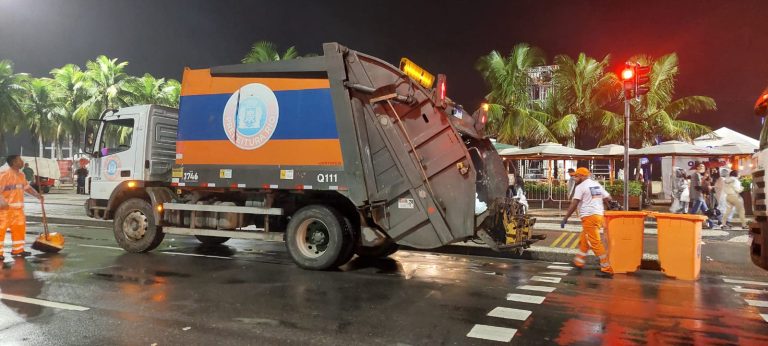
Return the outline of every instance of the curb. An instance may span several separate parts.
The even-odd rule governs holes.
[[[77,219],[57,217],[47,217],[48,224],[55,224],[76,225],[94,227],[101,227],[112,228],[112,222],[108,221],[99,220],[93,219],[94,220]],[[36,215],[30,215],[26,216],[27,221],[38,222],[42,222],[42,216]]]

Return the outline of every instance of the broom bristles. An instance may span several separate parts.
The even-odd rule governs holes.
[[[48,242],[44,239],[37,239],[31,247],[35,250],[43,252],[52,253],[56,253],[62,250],[63,246],[59,244],[55,244]]]

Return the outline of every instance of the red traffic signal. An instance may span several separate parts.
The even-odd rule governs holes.
[[[632,68],[630,67],[628,67],[623,70],[621,75],[623,80],[627,81],[632,79],[634,75],[634,72]]]

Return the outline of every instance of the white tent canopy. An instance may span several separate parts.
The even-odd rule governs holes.
[[[547,142],[534,147],[518,150],[503,156],[508,158],[523,159],[574,159],[583,158],[588,159],[597,155],[594,153],[564,146],[558,143]]]
[[[637,157],[658,156],[699,156],[703,157],[724,156],[728,156],[729,154],[720,150],[696,146],[694,145],[679,141],[666,141],[654,146],[638,149],[630,153],[630,156]]]
[[[740,143],[750,145],[756,148],[759,147],[759,141],[743,134],[730,129],[726,127],[723,127],[708,134],[699,137],[694,140],[694,144],[698,146],[709,147],[715,147],[733,143]]]
[[[615,157],[624,155],[624,146],[615,144],[604,145],[590,150],[589,151],[596,154],[600,156],[611,156]],[[630,153],[636,149],[628,148]]]
[[[498,153],[501,157],[502,156],[510,155],[521,150],[519,147],[509,147],[511,148],[507,148],[499,150],[498,149]]]
[[[714,147],[714,149],[720,150],[728,153],[732,155],[750,155],[754,154],[758,147],[750,144],[742,143],[731,143],[725,145]]]

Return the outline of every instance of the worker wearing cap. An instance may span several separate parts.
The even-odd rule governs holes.
[[[24,250],[26,227],[26,222],[24,212],[24,193],[25,191],[34,196],[42,201],[42,196],[32,188],[21,169],[23,168],[24,163],[19,155],[11,155],[5,160],[9,167],[7,171],[0,173],[0,245],[4,244],[5,234],[8,228],[11,228],[12,244],[12,249],[11,254],[14,256],[28,256],[30,253]],[[0,261],[5,259],[0,251]]]
[[[610,266],[606,251],[602,243],[599,231],[603,227],[604,221],[604,200],[610,201],[610,196],[603,186],[589,178],[590,174],[588,168],[581,167],[576,170],[574,177],[577,185],[574,189],[574,194],[567,212],[561,224],[562,229],[566,223],[568,219],[578,208],[579,216],[582,221],[582,230],[579,240],[579,251],[574,259],[574,265],[578,268],[583,268],[588,251],[591,249],[599,259],[601,273],[605,275],[612,276],[613,270]]]

